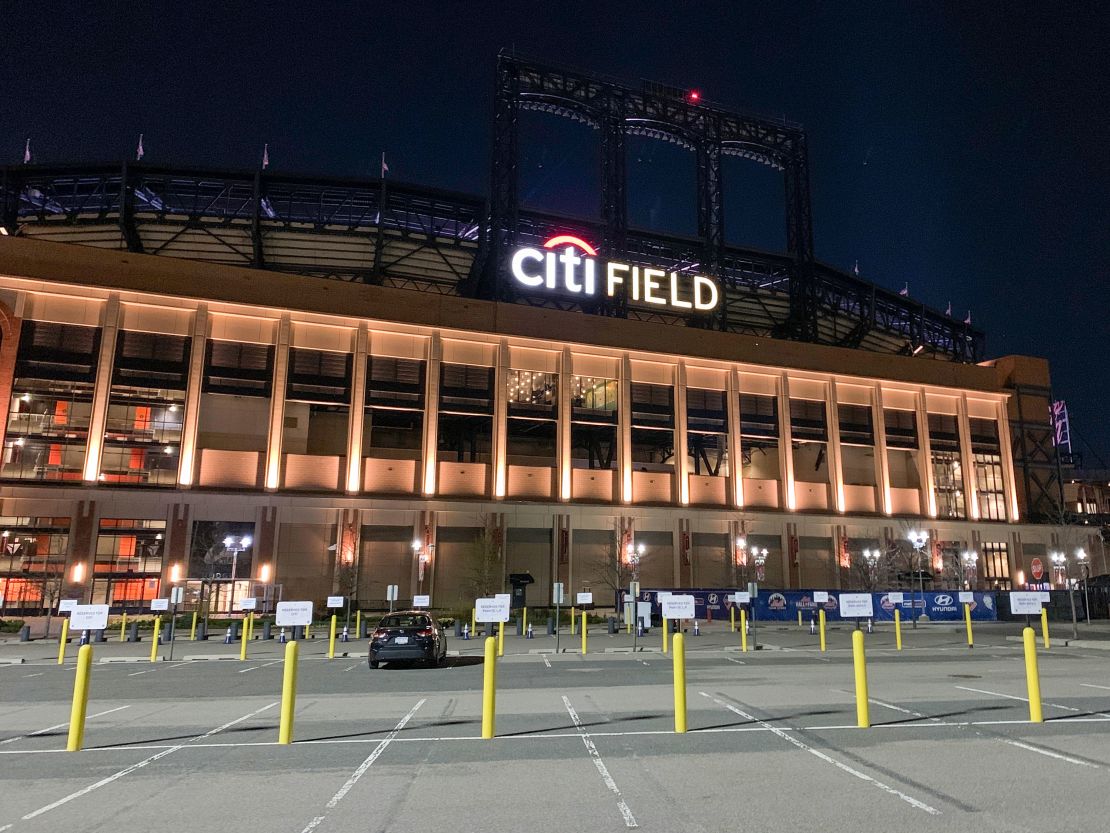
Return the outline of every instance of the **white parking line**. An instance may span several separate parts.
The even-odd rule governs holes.
[[[387,736],[380,741],[373,751],[359,766],[324,807],[326,811],[333,810],[350,791],[358,781],[380,756],[422,705],[426,702],[426,698],[422,698],[401,720]],[[303,829],[302,833],[309,833],[321,824],[326,818],[326,812],[316,817]]]
[[[69,721],[66,722],[35,731],[28,734],[0,740],[0,745],[5,745],[29,737],[40,735],[69,726]],[[129,704],[111,709],[87,716],[85,720],[90,720],[94,718],[119,711],[130,707]]]
[[[201,741],[273,707],[279,704],[274,702],[263,707],[213,729],[182,744],[176,745],[155,754],[45,806],[22,816],[22,820],[27,821],[47,813],[76,799],[82,797],[127,775],[173,753],[195,741]]]
[[[1082,686],[1110,691],[1110,686],[1106,686],[1094,684],[1080,683],[1081,687]]]
[[[955,688],[967,691],[986,694],[1028,703],[1028,698],[992,691],[956,685]],[[1063,710],[1078,713],[1082,713],[1081,709],[1051,702],[1042,700],[1042,704]],[[1092,713],[1103,718],[1110,718],[1110,714],[1099,712]]]
[[[914,807],[931,815],[941,815],[939,810],[846,764],[812,747],[779,728],[757,718],[730,704],[702,691],[700,694],[721,706],[746,719],[757,723],[798,748],[803,750],[853,776],[871,784],[888,793],[897,797]]]
[[[551,668],[552,667],[550,662],[546,655],[541,655],[541,657],[543,661],[547,668]]]
[[[577,713],[568,699],[565,695],[561,698],[594,764],[606,787],[616,796],[618,809],[622,816],[627,828],[637,828],[638,824],[615,782],[610,774],[589,734],[585,730]]]
[[[740,660],[729,657],[726,657],[726,660],[738,664],[744,665],[747,664]]]
[[[1100,768],[1098,764],[1082,760],[1066,755],[1041,748],[1014,740],[1000,738],[1004,743],[1049,757],[1082,766],[1093,768]]]
[[[40,676],[44,675],[45,672],[38,672],[40,673],[35,673],[23,675],[25,677],[23,678],[28,678]]]
[[[284,661],[284,657],[280,659],[274,660],[263,664],[239,670],[238,673],[244,673],[266,667],[271,666]]]

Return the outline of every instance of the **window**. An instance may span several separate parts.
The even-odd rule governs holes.
[[[741,439],[743,476],[751,479],[774,480],[780,479],[778,403],[778,397],[754,394],[740,394]]]
[[[962,468],[957,417],[953,415],[937,414],[930,413],[928,417],[928,421],[931,450],[931,459],[938,516],[942,518],[966,518],[965,496],[963,491]]]
[[[883,410],[887,448],[914,449],[918,448],[916,412],[908,410],[900,410],[887,408]]]
[[[977,496],[980,518],[986,520],[1006,520],[1006,506],[1000,442],[996,420],[979,418],[969,418],[972,455]]]
[[[722,477],[728,476],[728,427],[726,394],[720,391],[690,388],[687,391],[687,421],[688,471],[695,475]]]
[[[631,456],[633,469],[643,471],[674,472],[674,431],[675,423],[673,386],[642,383],[632,383],[631,388],[632,413],[631,418]]]
[[[577,468],[600,469],[614,469],[618,466],[616,457],[619,390],[618,380],[586,376],[573,376],[572,383],[571,420],[572,467]]]
[[[284,454],[342,457],[347,455],[347,434],[352,378],[352,356],[348,353],[295,348],[290,350],[283,431],[282,450]]]
[[[871,406],[848,404],[843,404],[838,407],[838,423],[840,431],[842,464],[842,474],[845,485],[877,486],[875,461],[873,415]]]
[[[141,609],[147,608],[151,599],[159,597],[166,522],[161,520],[146,520],[102,518],[100,523],[93,574],[92,600],[94,604],[103,604]]]
[[[206,345],[206,360],[198,422],[197,449],[266,452],[268,443],[273,370],[273,346],[211,340]]]
[[[921,482],[917,450],[919,448],[917,430],[916,411],[885,408],[883,412],[887,446],[887,458],[891,488],[910,489],[921,489]]]
[[[92,406],[93,388],[99,355],[100,334],[98,328],[28,321],[22,327],[12,387],[0,474],[4,479],[81,481]]]
[[[5,614],[40,615],[44,609],[56,606],[61,596],[69,539],[70,517],[19,517],[0,517],[0,593],[3,597],[0,607],[0,618]]]
[[[523,370],[510,370],[507,375],[507,462],[511,465],[541,466],[554,467],[556,460],[558,429],[558,377],[553,373]]]
[[[983,563],[982,572],[986,582],[992,589],[1003,590],[1011,589],[1011,580],[1009,570],[1008,547],[1007,543],[993,543],[983,542],[981,546]]]
[[[368,358],[366,402],[363,430],[362,456],[387,459],[421,460],[423,451],[424,413],[426,389],[426,363],[422,360],[372,356]]]
[[[441,368],[441,377],[437,447],[440,461],[453,462],[486,463],[490,461],[493,427],[494,371],[491,367],[444,363]]]
[[[830,483],[827,453],[827,440],[828,436],[826,406],[825,401],[795,399],[790,399],[791,434],[793,446],[794,477],[796,482],[823,483]]]

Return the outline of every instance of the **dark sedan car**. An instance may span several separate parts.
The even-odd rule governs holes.
[[[447,650],[446,636],[433,616],[424,611],[412,610],[392,613],[383,617],[372,633],[368,657],[369,668],[376,668],[383,662],[414,660],[437,666],[444,664]]]

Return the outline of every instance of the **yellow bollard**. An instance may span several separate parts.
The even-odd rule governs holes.
[[[966,603],[964,605],[964,610],[968,647],[973,649],[973,635],[970,604]]]
[[[472,608],[472,614],[470,626],[470,633],[473,638],[476,630],[476,608]]]
[[[736,632],[736,611],[735,607],[730,607],[730,631],[734,633]]]
[[[361,632],[361,611],[356,609],[356,625],[354,634],[354,638],[358,639]]]
[[[748,649],[747,618],[747,614],[745,609],[741,609],[740,614],[740,622],[741,644],[742,652],[746,653]]]
[[[502,658],[504,649],[504,622],[498,622],[497,649],[497,656]]]
[[[582,613],[581,628],[581,652],[583,656],[587,654],[587,634],[588,630],[587,625],[587,613],[584,609]]]
[[[492,637],[487,637],[485,641],[482,723],[482,739],[492,739],[495,734],[496,684],[496,640]]]
[[[78,655],[67,743],[67,752],[81,751],[83,743],[83,737],[86,718],[92,659],[92,646],[87,644],[80,647]]]
[[[894,613],[894,622],[896,642],[896,649],[901,652],[902,649],[902,643],[901,620],[900,610],[895,606]]]
[[[192,617],[190,635],[190,641],[196,641],[196,633],[198,618],[198,611],[194,610],[192,613]]]
[[[662,650],[663,654],[667,654],[669,651],[669,620],[665,618],[663,619],[662,634]]]
[[[298,653],[298,643],[295,639],[286,644],[280,717],[279,734],[279,744],[287,745],[292,743],[296,693]]]
[[[686,683],[684,638],[683,633],[679,632],[674,635],[673,644],[674,649],[673,654],[674,693],[675,709],[675,733],[683,733],[687,732]]]
[[[1027,689],[1029,702],[1030,722],[1037,723],[1043,723],[1042,703],[1040,690],[1038,662],[1036,653],[1035,632],[1031,627],[1026,627],[1023,631],[1023,637],[1027,682]]]
[[[522,610],[522,634],[526,639],[527,635],[528,622],[527,619],[527,609],[525,606]]]
[[[1047,651],[1050,647],[1050,638],[1048,621],[1047,610],[1046,608],[1042,607],[1041,612],[1041,620],[1042,636],[1044,647]]]
[[[161,623],[161,616],[157,616],[155,619],[152,640],[152,644],[150,656],[150,662],[156,662],[159,643]]]
[[[572,605],[570,617],[571,633],[572,636],[576,634],[576,610]]]
[[[799,628],[803,627],[802,612],[800,609],[797,612],[798,620],[798,624]]]
[[[330,622],[329,643],[328,658],[333,659],[335,655],[335,646],[336,632],[337,618],[336,614],[333,614]]]
[[[122,615],[120,626],[119,642],[125,642],[125,634],[127,619],[127,614],[125,610]]]
[[[247,660],[249,624],[246,618],[244,617],[241,628],[241,637],[240,660],[243,661]]]
[[[64,662],[66,649],[68,638],[69,622],[68,618],[63,620],[60,638],[57,664],[62,665]]]
[[[248,632],[247,630],[248,641],[253,641],[253,634],[254,612],[249,610],[247,619],[248,623]]]
[[[855,630],[852,636],[855,678],[857,717],[857,725],[861,728],[870,728],[867,676],[864,643],[864,636],[862,630]]]
[[[819,627],[820,649],[821,653],[826,651],[826,615],[823,607],[819,609]]]

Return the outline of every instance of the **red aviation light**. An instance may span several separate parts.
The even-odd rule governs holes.
[[[690,90],[687,95],[687,98],[690,103],[697,103],[700,101],[701,95],[698,90]]]

